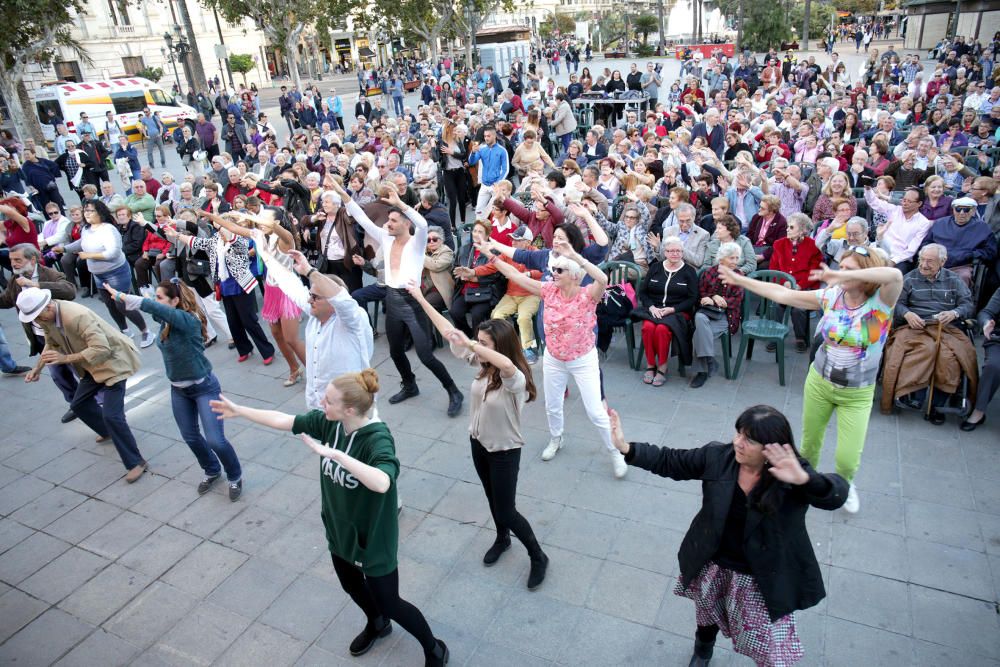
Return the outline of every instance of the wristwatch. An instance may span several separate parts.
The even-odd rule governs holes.
[[[317,269],[314,267],[308,271],[305,277],[310,278],[313,273],[317,272]]]

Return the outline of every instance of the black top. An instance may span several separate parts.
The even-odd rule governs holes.
[[[836,474],[817,473],[804,458],[798,460],[809,476],[809,481],[802,486],[780,485],[776,512],[767,515],[750,505],[747,510],[742,542],[743,552],[773,621],[797,610],[812,607],[826,596],[821,574],[805,524],[805,514],[810,506],[830,510],[838,509],[845,502],[849,488],[846,480]],[[678,553],[682,585],[689,586],[703,568],[719,552],[738,481],[739,465],[735,458],[733,445],[714,442],[696,449],[672,449],[634,442],[624,460],[629,464],[675,480],[702,480],[703,506],[691,523]]]
[[[689,265],[685,263],[679,270],[672,273],[667,272],[662,261],[650,263],[649,269],[640,286],[639,297],[642,306],[672,307],[678,312],[686,312],[692,315],[698,300],[698,281],[697,272]]]
[[[718,565],[741,573],[753,574],[747,561],[743,545],[747,516],[747,497],[738,483],[734,487],[732,499],[726,519],[720,545],[712,559]]]
[[[642,72],[637,70],[636,72],[630,72],[626,77],[626,82],[629,90],[641,91],[641,82]]]

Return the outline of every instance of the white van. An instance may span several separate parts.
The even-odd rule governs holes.
[[[184,124],[190,125],[193,132],[198,112],[188,105],[174,101],[173,97],[153,82],[143,78],[130,77],[99,81],[65,82],[39,88],[35,95],[36,112],[47,141],[54,142],[55,128],[48,121],[50,109],[64,122],[71,133],[76,133],[81,113],[86,113],[91,124],[100,137],[105,133],[106,112],[110,111],[130,140],[134,142],[142,140],[137,121],[147,105],[153,113],[159,111],[161,119],[169,131]]]

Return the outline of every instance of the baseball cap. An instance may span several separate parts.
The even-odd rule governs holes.
[[[27,324],[33,322],[51,301],[52,297],[51,290],[31,287],[23,289],[19,294],[16,301],[16,305],[18,310],[18,317],[20,321]]]
[[[513,240],[523,241],[530,243],[534,240],[534,236],[528,225],[522,225],[512,233],[510,238]]]

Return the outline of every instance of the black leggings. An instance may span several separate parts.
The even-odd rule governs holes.
[[[437,642],[424,616],[414,605],[400,598],[398,568],[385,576],[366,576],[358,567],[331,553],[334,568],[343,589],[361,609],[367,618],[369,625],[374,625],[380,617],[395,621],[418,640],[426,653],[430,655],[436,648]]]
[[[445,169],[443,178],[445,190],[449,204],[449,211],[453,227],[456,226],[456,207],[457,207],[461,222],[464,223],[466,219],[466,209],[468,201],[467,186],[467,174],[463,168],[446,170]]]
[[[476,438],[470,438],[473,463],[484,489],[493,519],[496,526],[498,539],[508,539],[511,530],[525,546],[532,557],[541,551],[530,524],[516,509],[516,491],[521,449],[517,448],[498,452],[488,452]]]
[[[455,388],[454,382],[443,363],[434,356],[433,345],[425,315],[422,309],[404,289],[386,287],[386,332],[389,343],[391,357],[404,384],[411,385],[415,383],[415,377],[406,354],[406,333],[408,330],[421,363],[433,373],[445,389]]]
[[[120,301],[112,300],[111,295],[104,289],[98,289],[98,295],[100,300],[104,302],[112,318],[122,332],[126,332],[128,328],[126,318],[138,327],[141,332],[145,332],[149,329],[141,311],[136,310],[126,310],[125,304]]]

